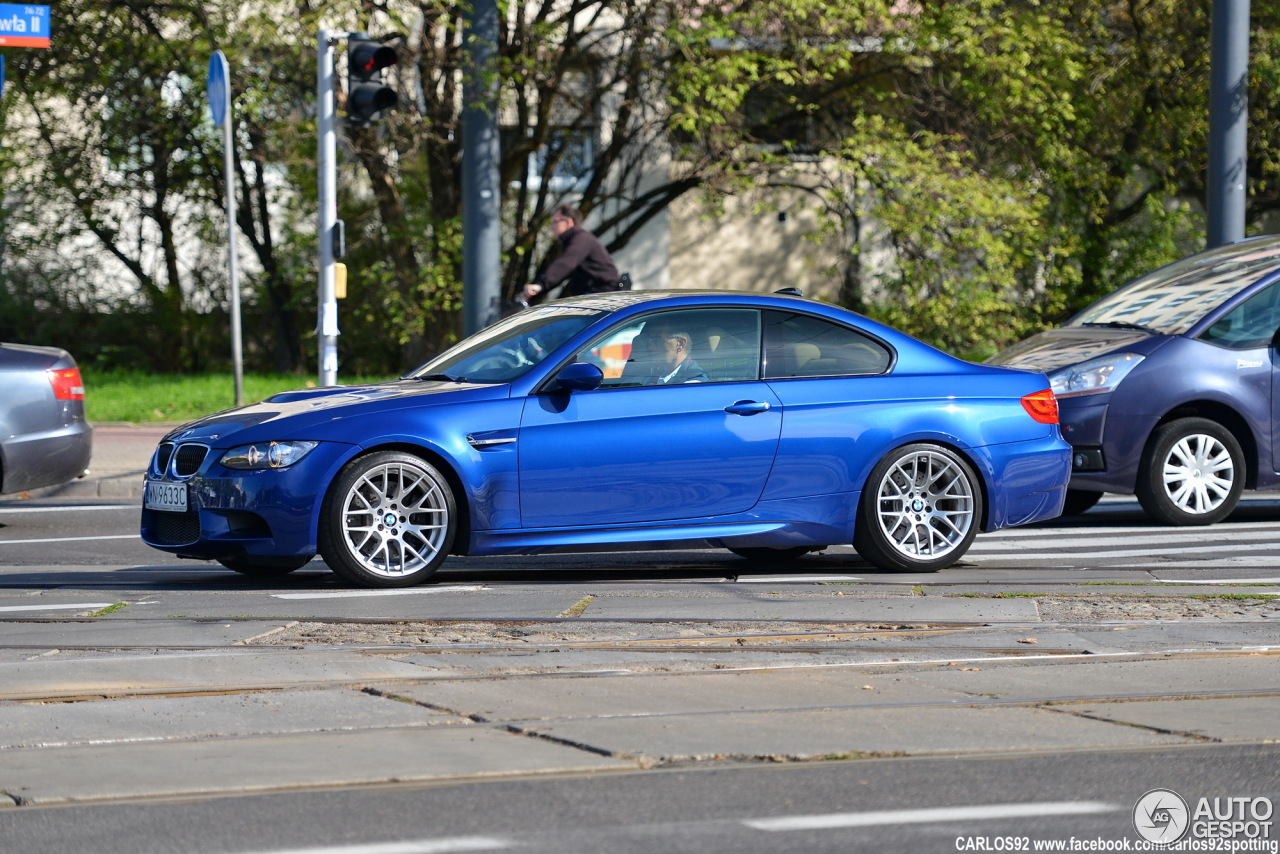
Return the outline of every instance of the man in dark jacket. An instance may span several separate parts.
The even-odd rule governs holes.
[[[582,213],[576,208],[566,205],[556,207],[551,217],[551,228],[561,244],[561,250],[558,256],[532,283],[525,286],[523,296],[527,301],[564,283],[563,296],[574,296],[586,293],[612,291],[617,289],[619,278],[617,269],[610,255],[598,238],[581,227]]]

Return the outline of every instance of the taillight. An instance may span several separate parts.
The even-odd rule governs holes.
[[[1059,424],[1059,409],[1057,399],[1050,388],[1021,397],[1021,405],[1036,422],[1047,424]]]
[[[79,369],[75,368],[63,369],[46,371],[57,400],[85,400],[85,390]]]

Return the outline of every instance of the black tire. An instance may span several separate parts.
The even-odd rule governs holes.
[[[408,587],[427,580],[450,552],[458,528],[456,502],[446,479],[434,466],[419,457],[404,452],[382,451],[361,456],[348,463],[339,473],[328,492],[321,513],[318,544],[321,555],[332,570],[345,579],[361,586],[383,588]]]
[[[769,565],[784,565],[792,562],[813,551],[822,550],[822,546],[808,547],[729,547],[729,551],[738,556],[754,563]]]
[[[218,559],[218,563],[226,568],[245,575],[255,577],[280,577],[291,573],[304,566],[312,560],[310,556],[303,557],[277,558],[264,558],[242,557]]]
[[[1099,491],[1077,490],[1067,489],[1062,515],[1071,516],[1083,514],[1096,505],[1104,493]]]
[[[1243,490],[1246,473],[1244,454],[1239,443],[1231,433],[1219,423],[1205,418],[1192,417],[1179,419],[1163,425],[1153,432],[1141,461],[1135,492],[1143,508],[1150,517],[1165,524],[1182,526],[1211,524],[1226,518],[1237,505]]]
[[[928,573],[953,565],[968,551],[980,527],[983,507],[980,484],[971,466],[954,451],[929,442],[899,447],[876,464],[864,485],[856,522],[854,546],[862,557],[883,570]]]

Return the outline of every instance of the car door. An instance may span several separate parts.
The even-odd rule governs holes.
[[[534,393],[525,403],[518,442],[522,525],[533,528],[596,525],[619,525],[735,514],[749,510],[758,501],[774,460],[782,422],[780,402],[769,386],[758,380],[759,348],[759,312],[745,309],[694,309],[656,313],[627,321],[583,349],[575,360],[602,363],[607,378],[596,391]],[[646,370],[631,346],[658,318],[696,342],[708,329],[721,330],[732,324],[752,366],[746,375],[739,360],[733,374],[744,379],[718,380],[713,373],[706,381],[662,385],[657,377],[667,373]]]
[[[1280,390],[1280,355],[1276,350],[1277,337],[1280,333],[1280,283],[1265,288],[1247,299],[1215,321],[1198,336],[1199,341],[1214,345],[1227,351],[1220,360],[1222,376],[1233,378],[1231,384],[1238,386],[1237,404],[1249,419],[1270,433],[1269,442],[1272,449],[1272,470],[1280,468]]]

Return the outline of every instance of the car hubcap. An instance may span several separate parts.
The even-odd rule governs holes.
[[[352,554],[367,571],[387,577],[397,577],[420,570],[429,564],[442,547],[448,524],[448,511],[444,492],[440,484],[425,470],[412,465],[393,463],[375,467],[361,477],[348,492],[343,507],[343,535]]]
[[[1229,450],[1217,439],[1207,434],[1193,434],[1180,439],[1169,452],[1163,467],[1163,481],[1166,492],[1171,502],[1182,511],[1191,514],[1202,514],[1214,511],[1228,498],[1234,483],[1234,465]]]
[[[947,456],[933,452],[912,454],[897,461],[886,473],[879,486],[878,500],[880,528],[888,540],[900,554],[916,557],[939,557],[952,551],[963,542],[973,523],[974,503],[973,487],[964,471]]]

